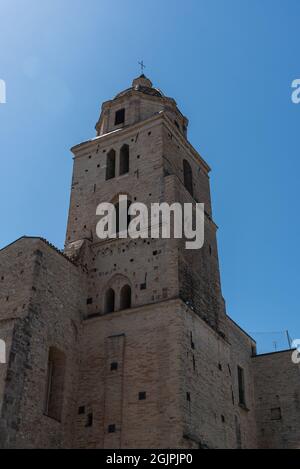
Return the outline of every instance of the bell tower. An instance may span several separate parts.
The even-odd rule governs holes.
[[[104,102],[96,126],[96,137],[73,147],[74,165],[70,206],[65,248],[66,254],[84,267],[88,275],[88,288],[84,318],[82,377],[78,398],[80,406],[87,405],[98,422],[98,447],[154,447],[160,444],[160,437],[165,439],[173,420],[179,418],[181,396],[185,378],[180,359],[180,345],[183,336],[192,344],[194,321],[201,320],[221,341],[226,337],[225,314],[220,284],[215,224],[212,217],[209,183],[209,166],[187,140],[188,119],[180,112],[174,99],[167,97],[143,74],[132,81],[132,86],[116,95],[114,99]],[[185,239],[98,239],[96,232],[97,218],[96,211],[98,204],[105,202],[117,203],[119,194],[127,195],[129,202],[143,202],[149,209],[152,203],[205,203],[205,245],[197,251],[185,249]],[[147,401],[153,434],[144,431],[138,418],[143,399]],[[83,415],[78,420],[78,445],[84,437]],[[176,431],[168,444],[179,445]],[[162,385],[162,378],[167,376],[171,387]],[[188,317],[191,325],[184,324]],[[183,430],[178,427],[181,438]]]
[[[132,86],[103,104],[96,127],[96,136],[73,147],[74,164],[69,214],[64,254],[43,238],[24,236],[0,250],[0,355],[5,340],[6,363],[0,366],[0,448],[18,448],[198,449],[203,448],[299,448],[299,366],[291,360],[292,350],[256,355],[256,342],[226,314],[220,283],[216,230],[211,205],[208,165],[187,140],[188,122],[172,98],[167,97],[143,74],[132,81]],[[197,210],[197,203],[202,203],[200,232],[198,248],[191,240],[180,237],[178,226],[166,237],[166,218],[150,217],[151,228],[156,226],[156,237],[144,227],[145,237],[130,236],[132,224],[129,215],[136,219],[134,201],[151,213],[154,205],[162,211],[167,209],[172,222],[179,219],[169,213],[177,208]],[[120,209],[121,194],[126,199],[124,223],[116,224],[115,237],[102,239],[97,228],[103,220],[98,204],[110,202]]]
[[[208,172],[210,168],[187,140],[188,119],[180,112],[174,99],[167,97],[158,89],[153,87],[152,82],[143,74],[132,81],[132,86],[116,95],[114,99],[103,103],[99,119],[96,125],[96,137],[72,148],[74,155],[74,166],[69,216],[66,240],[66,252],[73,256],[78,254],[84,244],[88,246],[89,256],[86,251],[84,263],[89,270],[101,272],[101,283],[112,274],[127,274],[131,279],[133,296],[131,301],[136,305],[153,303],[158,300],[179,297],[213,327],[221,332],[220,324],[224,311],[220,285],[215,225],[212,218]],[[205,244],[198,252],[185,250],[182,240],[151,239],[145,240],[116,240],[102,241],[97,238],[96,231],[97,218],[96,209],[100,202],[116,202],[119,194],[126,194],[130,202],[142,202],[150,207],[150,203],[173,202],[205,203]],[[103,300],[103,289],[98,286],[97,299],[90,308],[93,315],[106,310]]]

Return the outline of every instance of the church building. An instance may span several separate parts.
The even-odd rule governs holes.
[[[300,366],[292,362],[292,351],[288,350],[261,355],[257,354],[255,341],[228,316],[221,288],[215,221],[212,210],[208,164],[188,141],[188,120],[180,111],[174,99],[166,96],[143,74],[132,81],[132,86],[103,103],[94,138],[75,145],[72,149],[74,161],[69,212],[64,250],[60,251],[43,238],[24,236],[0,250],[0,339],[6,344],[6,362],[0,364],[0,448],[175,448],[191,449],[220,448],[300,448]],[[101,240],[96,233],[97,221],[96,208],[102,201],[117,204],[119,194],[126,194],[129,202],[154,203],[205,203],[204,246],[197,250],[186,249],[184,239],[120,238]]]

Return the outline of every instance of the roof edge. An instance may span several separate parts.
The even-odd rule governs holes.
[[[278,354],[283,353],[287,353],[287,352],[291,353],[298,349],[294,348],[290,348],[292,349],[287,349],[281,350],[270,352],[259,354],[253,355],[252,358],[256,358],[263,357],[265,356]]]
[[[238,324],[227,314],[226,316],[233,324],[234,325],[244,334],[249,338],[256,344],[257,343],[255,339],[248,333]]]
[[[64,252],[51,243],[46,239],[42,237],[38,236],[31,236],[23,235],[2,248],[0,249],[0,253],[14,244],[22,240],[23,239],[29,239],[42,241],[42,242],[71,263],[73,266],[78,267],[76,263],[71,260]]]

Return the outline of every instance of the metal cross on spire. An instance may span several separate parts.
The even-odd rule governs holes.
[[[140,63],[140,60],[138,63],[141,67],[141,73],[143,74],[144,73],[144,69],[147,67],[144,65],[143,59]]]

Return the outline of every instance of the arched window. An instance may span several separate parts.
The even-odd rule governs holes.
[[[114,150],[112,149],[108,152],[107,156],[106,167],[106,181],[115,177],[115,165],[116,155]]]
[[[126,144],[124,144],[120,150],[120,161],[119,174],[121,175],[125,174],[129,172],[129,146]]]
[[[66,364],[65,354],[61,351],[54,347],[50,347],[48,355],[48,361],[46,383],[46,388],[44,408],[44,413],[48,416],[59,421],[61,420],[62,409],[63,405],[64,391],[65,369],[65,362]]]
[[[105,313],[109,313],[114,312],[115,308],[115,293],[113,289],[111,288],[110,288],[106,291],[105,296]]]
[[[128,200],[127,203],[127,213],[126,222],[126,226],[121,226],[120,223],[119,216],[120,208],[120,204],[118,203],[115,204],[116,222],[116,231],[117,235],[120,231],[125,231],[128,229],[130,222],[131,218],[128,212],[128,210],[131,204],[131,201]]]
[[[186,161],[188,160],[183,160],[183,164],[184,180],[184,185],[191,195],[193,196],[193,181],[192,170],[190,164]]]
[[[121,310],[130,308],[131,306],[131,287],[128,285],[124,285],[121,290],[120,295],[120,308]]]
[[[115,125],[119,125],[125,122],[125,109],[123,108],[116,111],[115,116]]]

